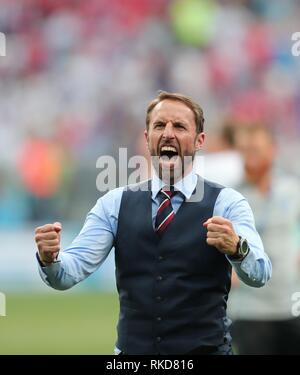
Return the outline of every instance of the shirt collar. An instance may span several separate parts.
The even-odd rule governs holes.
[[[180,191],[184,196],[186,200],[190,198],[196,187],[198,178],[197,179],[197,175],[193,169],[191,172],[182,179],[176,182],[174,185],[175,190]],[[151,187],[152,195],[152,199],[155,199],[160,190],[165,186],[165,184],[154,172],[152,179]]]

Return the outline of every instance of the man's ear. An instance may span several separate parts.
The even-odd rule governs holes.
[[[202,132],[198,134],[197,133],[195,145],[196,151],[200,150],[203,146],[205,139],[205,134],[206,133]]]
[[[146,130],[144,130],[144,134],[147,145],[148,147],[149,140],[148,131]]]

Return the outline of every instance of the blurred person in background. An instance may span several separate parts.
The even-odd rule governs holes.
[[[33,222],[44,220],[51,220],[62,216],[67,217],[66,212],[70,209],[65,206],[69,205],[71,200],[68,196],[71,190],[69,187],[73,172],[72,160],[68,152],[68,147],[66,147],[66,143],[59,134],[52,137],[47,137],[36,134],[30,134],[24,142],[18,153],[18,161],[17,165],[20,184],[24,191],[28,208],[28,215],[27,219]]]
[[[228,187],[233,187],[237,185],[242,181],[243,175],[243,163],[241,155],[236,149],[234,143],[234,139],[237,126],[234,121],[229,119],[223,122],[218,132],[217,129],[214,135],[209,136],[208,146],[205,151],[207,151],[204,158],[195,158],[195,170],[207,179]]]
[[[207,354],[228,355],[232,354],[229,330],[230,322],[226,316],[227,301],[230,288],[232,265],[243,282],[253,287],[263,287],[271,275],[271,263],[264,251],[263,245],[254,225],[252,211],[245,199],[238,192],[204,180],[193,171],[192,161],[196,153],[203,145],[205,137],[203,112],[200,106],[190,98],[179,94],[161,92],[149,105],[147,111],[145,136],[155,171],[153,178],[132,187],[122,187],[112,190],[99,199],[88,215],[82,230],[69,247],[60,253],[60,242],[61,224],[57,222],[36,228],[37,257],[41,278],[51,287],[61,290],[67,289],[83,280],[103,263],[113,246],[115,247],[116,277],[120,303],[120,311],[116,354]]]
[[[300,209],[299,180],[275,167],[277,148],[274,135],[268,128],[261,125],[256,124],[242,127],[236,133],[236,147],[242,154],[244,158],[245,180],[237,188],[247,199],[253,210],[257,229],[261,236],[266,250],[271,260],[273,268],[272,278],[265,288],[255,290],[241,283],[234,276],[233,287],[229,302],[229,315],[234,321],[232,332],[234,345],[239,354],[263,354],[267,355],[290,354],[300,354],[300,318],[292,315],[292,296],[295,292],[299,292],[300,258],[300,244],[299,237]]]

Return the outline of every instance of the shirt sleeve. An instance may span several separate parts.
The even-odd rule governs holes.
[[[270,279],[272,272],[272,266],[269,258],[265,252],[261,239],[255,227],[255,223],[253,214],[249,204],[245,198],[239,193],[233,189],[229,188],[225,188],[220,192],[215,205],[214,216],[221,216],[231,221],[232,222],[236,233],[247,240],[250,248],[248,255],[241,261],[233,261],[228,259],[234,268],[238,276],[238,278],[246,284],[253,287],[262,287]]]
[[[109,192],[99,199],[94,207],[87,215],[84,225],[80,232],[69,247],[60,252],[56,262],[48,266],[44,267],[38,261],[39,272],[41,277],[46,284],[56,289],[63,290],[67,289],[71,287],[84,279],[100,267],[107,257],[113,246],[117,228],[118,218],[123,189],[122,187]]]

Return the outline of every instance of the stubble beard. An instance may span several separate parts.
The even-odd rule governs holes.
[[[191,172],[193,167],[193,161],[195,156],[195,152],[193,155],[189,155],[179,156],[179,160],[174,164],[176,165],[171,164],[167,167],[168,166],[163,166],[159,156],[153,153],[151,156],[152,164],[153,169],[154,168],[155,172],[159,177],[163,181],[168,185],[174,185],[178,181],[184,178],[187,174]],[[176,166],[177,162],[179,165]]]

